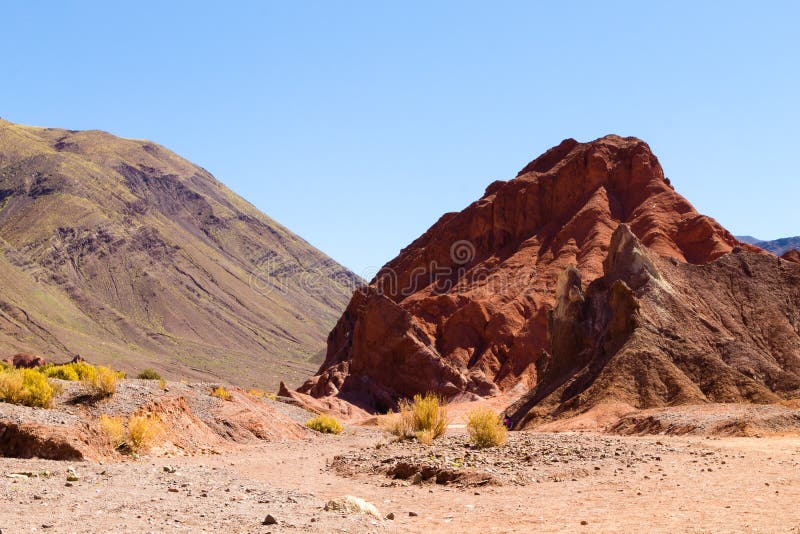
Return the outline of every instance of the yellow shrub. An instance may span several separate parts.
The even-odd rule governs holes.
[[[150,449],[156,440],[160,439],[165,431],[161,420],[156,416],[149,414],[132,414],[128,419],[127,423],[120,417],[104,415],[100,416],[100,425],[113,447],[124,452],[142,452]]]
[[[82,379],[83,383],[87,386],[93,396],[102,398],[112,396],[116,391],[116,385],[118,378],[118,374],[111,368],[103,366],[97,366],[94,370],[93,374],[86,378]]]
[[[0,401],[33,407],[50,407],[55,391],[53,386],[44,375],[33,369],[16,369],[11,368],[3,370],[0,374]]]
[[[478,448],[485,448],[498,446],[504,444],[507,438],[507,429],[503,423],[502,416],[497,414],[489,408],[485,407],[481,407],[469,412],[468,417],[467,430],[471,443]]]
[[[252,396],[257,397],[264,397],[268,394],[263,390],[262,390],[255,388],[250,388],[247,393]]]
[[[444,435],[448,422],[447,410],[441,398],[434,394],[415,395],[412,402],[400,400],[398,412],[389,414],[381,418],[380,425],[383,429],[397,436],[401,439],[408,439],[415,438],[423,444],[430,444],[434,440]]]
[[[121,417],[114,417],[103,414],[100,418],[101,427],[104,432],[115,449],[119,449],[126,444],[126,432],[125,425]]]
[[[97,369],[92,365],[88,363],[83,361],[67,364],[69,366],[75,371],[78,376],[78,379],[82,381],[91,380],[97,373]]]
[[[159,387],[160,389],[165,390],[167,385],[166,380],[162,378],[161,378],[157,381],[159,381]]]
[[[39,372],[50,378],[55,378],[70,381],[76,381],[80,378],[77,373],[70,363],[65,365],[49,366],[40,368]]]
[[[217,386],[212,390],[211,395],[215,397],[219,398],[223,400],[231,400],[231,394],[222,386]]]
[[[340,434],[343,430],[342,424],[334,417],[327,415],[321,414],[309,420],[305,423],[305,426],[320,433]]]
[[[153,415],[145,414],[134,414],[128,419],[127,440],[126,445],[132,452],[147,451],[154,443],[158,439],[164,434],[164,428],[159,418]]]

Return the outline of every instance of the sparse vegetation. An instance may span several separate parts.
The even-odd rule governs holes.
[[[477,448],[486,448],[499,446],[506,442],[508,432],[502,420],[502,416],[496,413],[488,407],[480,407],[468,413],[467,431],[471,442]]]
[[[138,379],[153,380],[158,380],[163,379],[158,372],[151,368],[146,368],[141,371],[137,376]]]
[[[111,416],[104,414],[100,417],[101,428],[115,449],[120,449],[126,444],[126,431],[124,422],[121,417]]]
[[[129,417],[126,425],[122,417],[105,415],[100,416],[100,426],[114,448],[123,452],[136,453],[149,450],[152,446],[164,433],[163,423],[157,416],[150,414],[134,414]]]
[[[158,417],[150,414],[134,414],[128,419],[127,440],[126,444],[129,449],[134,452],[146,451],[163,435],[164,431],[163,425]]]
[[[212,389],[211,395],[218,398],[222,400],[226,400],[226,401],[231,399],[231,394],[227,390],[227,389],[220,385]]]
[[[80,379],[76,371],[72,366],[74,364],[65,364],[67,365],[47,366],[41,367],[39,371],[46,376],[50,378],[54,378],[69,381],[76,381]]]
[[[167,384],[165,379],[161,378],[160,377],[158,381],[159,383],[159,388],[163,390],[167,390],[166,389]]]
[[[0,400],[7,403],[27,406],[49,408],[56,391],[46,376],[34,369],[21,369],[7,368],[0,371]]]
[[[262,398],[266,398],[270,400],[276,400],[276,395],[273,393],[269,393],[263,390],[255,388],[248,389],[248,394],[252,396]]]
[[[445,433],[448,421],[447,410],[441,398],[431,393],[424,395],[414,395],[413,402],[406,400],[400,400],[397,412],[388,414],[381,419],[380,424],[383,429],[401,439],[416,439],[421,443],[428,445]]]
[[[340,434],[343,430],[343,426],[337,419],[329,415],[321,414],[305,422],[305,426],[318,432],[333,434]]]
[[[94,370],[95,372],[86,378],[81,380],[95,398],[103,398],[112,396],[116,391],[116,386],[119,375],[111,368],[103,366],[97,366]]]

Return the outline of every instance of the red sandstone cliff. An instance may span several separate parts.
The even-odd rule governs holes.
[[[567,139],[526,166],[514,180],[491,183],[483,197],[459,213],[446,213],[435,225],[387,264],[365,290],[356,293],[328,339],[327,356],[317,375],[308,380],[299,391],[316,396],[336,395],[369,409],[386,409],[398,398],[430,390],[449,397],[462,393],[488,395],[520,385],[525,390],[537,384],[551,352],[547,331],[547,316],[554,303],[558,276],[570,265],[576,265],[584,286],[602,275],[612,233],[623,222],[651,251],[683,263],[702,264],[722,256],[738,246],[755,252],[756,248],[740,243],[714,220],[699,214],[669,183],[648,145],[639,139],[608,136],[586,144]]]

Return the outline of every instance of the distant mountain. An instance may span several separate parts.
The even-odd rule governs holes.
[[[789,251],[795,249],[800,249],[800,236],[782,238],[770,241],[765,241],[749,236],[736,236],[741,241],[755,245],[776,255],[780,256]]]
[[[73,131],[23,126],[0,121],[0,357],[19,351],[35,352],[59,361],[77,354],[131,371],[151,366],[169,373],[208,379],[219,377],[241,384],[274,387],[282,380],[298,381],[309,373],[328,333],[361,279],[234,194],[205,170],[152,142],[122,139],[101,131]]]

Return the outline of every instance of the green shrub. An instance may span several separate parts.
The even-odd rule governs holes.
[[[158,372],[151,368],[146,368],[140,372],[137,376],[138,379],[153,380],[159,380],[162,378]]]
[[[36,407],[49,408],[56,391],[46,376],[33,369],[18,369],[8,368],[0,372],[0,400],[8,403]]]
[[[476,448],[488,448],[502,445],[507,440],[507,429],[503,423],[502,416],[497,414],[488,407],[480,407],[468,413],[467,431],[471,442]]]
[[[401,400],[398,404],[398,412],[385,415],[381,418],[380,427],[401,439],[409,439],[414,438],[424,444],[431,444],[433,440],[442,437],[446,431],[448,420],[447,410],[442,399],[434,394],[429,393],[424,396],[418,394],[414,396],[413,401]]]
[[[307,421],[304,425],[307,427],[318,432],[333,434],[340,434],[343,430],[342,424],[334,417],[327,415],[321,414]]]
[[[70,363],[66,365],[50,366],[43,367],[39,369],[39,372],[50,378],[53,378],[70,381],[75,381],[79,380],[79,376]]]

